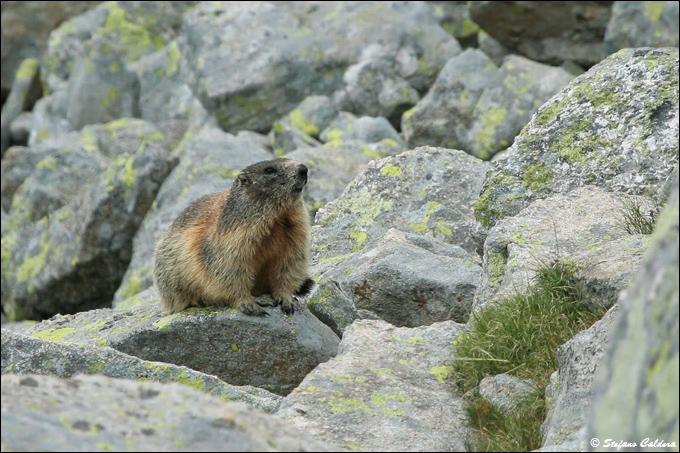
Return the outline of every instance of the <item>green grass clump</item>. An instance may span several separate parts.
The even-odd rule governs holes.
[[[662,203],[655,203],[650,209],[645,209],[638,198],[634,197],[625,197],[622,202],[621,213],[622,217],[621,226],[624,231],[629,234],[640,234],[649,235],[653,233],[655,224],[662,207]]]
[[[538,269],[535,283],[526,294],[516,295],[489,308],[471,319],[470,326],[456,341],[454,369],[460,390],[467,395],[470,405],[468,416],[471,426],[478,434],[476,450],[501,451],[527,451],[541,447],[539,428],[545,414],[543,393],[551,375],[557,368],[556,349],[579,332],[591,326],[604,313],[594,313],[588,310],[584,304],[576,267],[563,260],[547,264]],[[474,395],[479,382],[483,377],[505,373],[534,382],[537,387],[537,395],[530,404],[524,404],[521,408],[509,415],[505,415],[493,409]]]
[[[505,414],[495,406],[483,398],[477,398],[470,402],[467,408],[468,423],[478,434],[473,442],[467,442],[466,451],[514,451],[518,452],[534,450],[542,445],[542,439],[540,433],[540,427],[546,416],[544,391],[537,389],[534,393],[530,394],[518,404],[517,409],[510,414]]]

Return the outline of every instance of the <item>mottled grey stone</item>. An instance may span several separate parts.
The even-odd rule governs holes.
[[[605,438],[639,443],[640,448],[643,440],[666,442],[666,446],[658,445],[657,450],[674,451],[680,446],[678,405],[680,320],[678,280],[678,175],[674,172],[671,199],[658,218],[652,244],[646,254],[639,273],[628,289],[622,294],[619,312],[609,335],[609,346],[605,352],[593,385],[594,399],[587,429],[587,439],[595,437],[603,441],[598,448],[588,447],[593,450],[611,450],[604,445]]]
[[[11,123],[24,111],[32,109],[35,103],[42,93],[42,90],[39,83],[39,62],[35,59],[27,59],[22,62],[18,69],[7,98],[3,100],[1,122],[0,152],[1,150],[2,156],[12,143],[11,130]]]
[[[100,376],[80,375],[71,379],[61,379],[49,376],[31,375],[2,375],[2,447],[14,451],[262,451],[334,451],[327,444],[304,435],[279,419],[256,410],[242,403],[226,403],[219,398],[176,383],[137,382]]]
[[[677,1],[650,2],[642,1],[616,1],[612,6],[611,17],[605,33],[603,47],[603,58],[621,49],[643,47],[678,47],[679,39],[679,6]]]
[[[320,365],[290,394],[283,401],[278,414],[308,435],[321,436],[332,445],[362,451],[463,451],[467,430],[464,419],[464,403],[453,391],[451,372],[454,358],[451,344],[463,327],[451,321],[418,328],[397,328],[382,321],[361,320],[346,328],[338,356]]]
[[[23,61],[29,58],[41,58],[45,52],[50,33],[54,28],[72,17],[76,16],[100,3],[100,1],[51,1],[48,8],[44,1],[7,1],[2,4],[1,26],[2,34],[1,87],[4,100]]]
[[[390,228],[376,245],[362,249],[346,260],[335,263],[321,263],[312,269],[312,274],[321,273],[324,278],[320,281],[316,296],[309,299],[308,305],[313,312],[339,304],[330,311],[337,311],[340,317],[332,324],[340,328],[346,323],[346,306],[343,296],[351,301],[356,310],[367,310],[382,319],[396,326],[416,327],[450,319],[462,323],[467,322],[481,274],[478,258],[459,247],[429,237],[410,234]],[[341,297],[339,302],[336,297],[327,297],[335,293]],[[325,294],[325,300],[320,300]]]
[[[477,199],[481,182],[491,165],[461,151],[427,147],[421,148],[369,163],[367,169],[348,185],[344,193],[337,199],[327,204],[316,216],[316,225],[312,231],[312,254],[314,263],[338,261],[363,248],[375,244],[390,227],[409,233],[430,236],[461,247],[471,254],[481,254],[482,246],[486,232],[473,218],[472,203]]]
[[[38,162],[14,194],[13,206],[3,232],[3,270],[8,284],[2,300],[4,312],[12,319],[41,319],[57,313],[67,313],[110,305],[110,301],[130,260],[132,239],[151,205],[162,182],[175,164],[163,142],[163,136],[152,126],[142,121],[119,120],[105,125],[90,126],[81,133],[69,134],[69,146],[51,153]]]
[[[488,159],[496,153],[508,147],[538,107],[568,83],[572,76],[561,68],[555,68],[513,55],[506,57],[499,69],[482,51],[469,49],[460,55],[451,59],[440,73],[433,87],[414,109],[407,112],[402,119],[402,128],[409,146],[423,145],[442,146],[458,148],[483,159]]]
[[[167,382],[177,382],[219,397],[223,400],[244,402],[265,412],[276,412],[282,398],[265,390],[246,385],[240,387],[227,384],[214,376],[195,371],[189,368],[166,363],[146,361],[105,346],[77,345],[55,342],[2,329],[2,374],[32,374],[47,375],[63,378],[70,378],[78,374],[99,374],[110,377],[142,381]]]
[[[587,68],[599,62],[602,54],[603,39],[610,15],[612,1],[578,1],[545,3],[538,1],[506,2],[475,1],[469,5],[471,19],[485,31],[514,53],[522,55],[532,60],[557,66],[569,59]]]
[[[149,361],[171,363],[215,376],[231,385],[253,385],[281,395],[289,393],[316,366],[337,354],[338,336],[300,305],[293,316],[284,316],[278,307],[268,309],[269,317],[248,316],[229,308],[211,307],[200,309],[195,308],[169,315],[162,313],[157,304],[126,310],[99,309],[68,316],[56,316],[23,331],[28,335],[59,342],[96,346],[104,344],[121,352]],[[263,302],[271,302],[270,296],[263,296]]]
[[[479,396],[483,398],[495,406],[505,414],[510,414],[524,403],[531,395],[535,390],[535,384],[523,380],[511,375],[504,373],[483,378],[479,383]]]
[[[371,59],[362,61],[348,68],[343,77],[343,86],[333,96],[334,102],[340,110],[351,112],[358,115],[366,115],[376,117],[386,117],[395,127],[400,124],[402,114],[416,104],[420,97],[415,89],[397,73],[391,61],[383,59]]]
[[[479,290],[475,295],[475,312],[497,300],[526,292],[533,283],[538,269],[558,261],[570,266],[575,270],[585,302],[595,313],[612,306],[618,298],[618,292],[626,287],[639,267],[647,242],[643,235],[628,235],[621,225],[623,221],[622,195],[608,193],[595,186],[586,186],[564,195],[558,194],[534,202],[515,216],[500,220],[489,232],[484,247],[484,271]]]
[[[664,184],[678,162],[678,48],[650,49],[623,49],[575,79],[539,109],[530,122],[516,138],[510,149],[495,161],[494,171],[488,175],[475,209],[476,217],[487,227],[504,217],[514,215],[534,200],[555,193],[567,193],[580,186],[595,185],[609,191],[648,196],[660,200]]]
[[[232,131],[246,129],[268,133],[273,122],[292,109],[309,95],[329,95],[341,86],[343,73],[347,67],[360,61],[378,56],[395,61],[397,74],[417,90],[426,88],[447,59],[460,52],[460,45],[437,22],[429,5],[419,2],[391,3],[340,2],[298,3],[291,2],[265,3],[236,2],[219,4],[205,2],[186,13],[182,32],[187,38],[189,60],[195,63],[193,68],[192,89],[225,130]]]
[[[544,442],[543,447],[557,446],[567,443],[581,443],[584,435],[583,429],[587,422],[593,397],[592,384],[594,375],[601,361],[607,345],[608,333],[618,311],[618,305],[614,305],[603,317],[589,328],[582,331],[558,348],[557,353],[558,370],[551,376],[550,383],[546,389],[546,407],[548,411],[546,418],[541,427],[541,432]]]

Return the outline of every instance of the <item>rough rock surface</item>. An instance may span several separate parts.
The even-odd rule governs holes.
[[[343,78],[344,86],[332,96],[335,103],[340,110],[366,115],[384,117],[397,127],[400,123],[402,114],[416,104],[420,98],[417,91],[397,73],[391,61],[380,59],[368,59],[351,66],[345,71]]]
[[[247,129],[267,133],[273,122],[311,94],[326,95],[341,87],[343,70],[365,58],[385,57],[397,62],[397,73],[417,90],[429,85],[446,60],[461,50],[456,40],[439,26],[429,6],[420,2],[390,3],[337,2],[308,4],[304,3],[227,3],[219,4],[204,2],[185,14],[183,30],[188,45],[187,58],[194,62],[192,88],[205,106],[227,131]],[[204,39],[207,34],[216,39]]]
[[[475,1],[470,3],[470,18],[486,32],[510,50],[533,60],[557,66],[566,61],[572,61],[585,67],[589,67],[599,62],[602,54],[603,39],[611,13],[612,1],[578,1],[545,3],[537,1],[511,1],[507,2]]]
[[[611,18],[607,26],[603,44],[605,56],[624,48],[653,47],[678,47],[679,39],[679,3],[674,1],[653,2],[639,1],[615,1],[612,7]]]
[[[99,374],[110,377],[141,381],[176,382],[219,397],[223,400],[244,402],[266,412],[276,412],[282,398],[265,390],[250,386],[235,386],[227,384],[214,376],[195,371],[189,368],[166,363],[145,361],[107,347],[58,343],[2,329],[2,374],[30,374],[49,375],[61,378],[70,378],[78,374]]]
[[[594,397],[593,410],[589,418],[586,438],[619,439],[640,442],[646,438],[653,442],[657,440],[668,443],[674,442],[674,446],[658,446],[665,451],[677,450],[680,444],[678,403],[680,347],[678,268],[678,176],[674,175],[673,190],[669,203],[659,217],[651,246],[646,254],[640,272],[629,288],[622,295],[619,314],[610,332],[609,344],[593,384]],[[600,449],[606,449],[602,443]]]
[[[484,250],[484,273],[479,290],[475,296],[475,312],[497,299],[525,292],[532,283],[538,268],[560,261],[575,268],[581,283],[585,303],[596,312],[611,307],[617,300],[619,291],[625,288],[639,267],[647,241],[642,235],[629,235],[622,228],[622,197],[593,186],[585,186],[566,194],[557,194],[534,202],[515,216],[502,219],[489,231]]]
[[[479,283],[481,272],[479,259],[461,248],[430,237],[407,233],[394,229],[389,229],[378,243],[371,247],[366,247],[349,258],[325,269],[317,287],[306,303],[311,311],[340,335],[346,326],[356,318],[363,317],[360,312],[368,311],[371,315],[397,326],[417,327],[447,320],[463,323],[467,321],[475,291]],[[322,264],[312,269],[313,275],[325,268]]]
[[[9,218],[2,232],[2,265],[8,287],[3,297],[3,309],[10,319],[43,319],[57,313],[70,313],[109,305],[130,260],[133,237],[152,203],[161,184],[175,164],[156,129],[143,121],[119,121],[96,126],[74,135],[74,139],[69,147],[57,150],[40,161],[14,194]]]
[[[339,198],[328,204],[317,214],[315,227],[312,232],[312,249],[314,262],[338,261],[367,246],[375,244],[390,227],[406,232],[429,236],[460,246],[471,254],[480,253],[486,232],[473,217],[472,204],[477,197],[481,182],[491,165],[461,151],[427,147],[422,147],[412,151],[369,163],[367,170],[356,178]]]
[[[2,33],[2,60],[1,81],[2,97],[4,101],[22,61],[29,58],[40,58],[45,50],[50,32],[57,26],[71,17],[76,16],[100,3],[100,1],[4,1],[2,5],[1,27]]]
[[[499,69],[481,50],[469,49],[448,61],[427,95],[411,110],[403,115],[402,128],[409,146],[428,145],[461,149],[479,158],[487,159],[509,146],[540,105],[546,101],[568,83],[574,77],[561,68],[555,68],[513,55],[506,57]]]
[[[596,185],[611,191],[662,198],[659,193],[678,161],[678,48],[642,49],[623,49],[575,79],[559,93],[541,107],[508,150],[495,161],[495,169],[486,179],[482,193],[475,207],[476,216],[486,226],[491,226],[501,218],[516,214],[533,200],[546,197],[553,193],[565,193],[584,185]]]
[[[182,385],[131,381],[100,376],[81,376],[66,380],[49,376],[29,375],[2,375],[2,447],[15,451],[187,451],[334,451],[327,444],[309,437],[275,417],[260,412],[242,403],[226,403],[219,398]]]
[[[318,367],[289,395],[283,400],[278,414],[309,435],[322,437],[332,445],[362,451],[463,451],[466,432],[464,421],[464,403],[460,397],[455,396],[450,376],[453,357],[451,343],[457,336],[462,327],[451,321],[418,328],[397,328],[381,321],[361,320],[347,328],[339,349],[339,355]]]
[[[7,149],[12,143],[11,136],[11,123],[23,112],[32,109],[36,101],[42,94],[42,90],[39,83],[39,73],[40,69],[38,60],[34,58],[23,60],[19,67],[6,100],[3,99],[1,122],[0,150],[3,155]]]
[[[483,378],[479,383],[479,395],[506,414],[511,414],[516,408],[521,406],[526,398],[529,397],[534,390],[531,382],[528,382],[511,375],[504,373]]]
[[[195,308],[171,315],[162,314],[157,305],[125,311],[106,309],[88,311],[69,316],[56,316],[23,332],[36,337],[60,342],[109,347],[145,360],[176,364],[216,376],[229,384],[255,386],[283,395],[289,393],[315,366],[336,355],[339,339],[333,332],[302,307],[292,316],[284,316],[278,307],[269,309],[270,316],[262,318],[245,315],[236,310],[211,307],[200,309]],[[266,301],[270,301],[269,296],[264,296]]]

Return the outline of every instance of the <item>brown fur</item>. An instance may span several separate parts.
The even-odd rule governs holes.
[[[158,244],[155,252],[154,279],[160,295],[163,308],[171,312],[177,312],[191,306],[215,305],[239,308],[246,314],[261,316],[268,315],[255,301],[254,296],[270,293],[275,301],[272,305],[280,304],[283,312],[289,314],[294,312],[294,295],[301,295],[311,288],[311,280],[307,278],[309,263],[309,241],[310,227],[308,213],[302,199],[301,191],[307,180],[307,167],[286,158],[252,164],[241,172],[230,189],[203,196],[186,208],[174,222],[166,235]]]

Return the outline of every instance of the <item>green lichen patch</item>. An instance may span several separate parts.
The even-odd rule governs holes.
[[[431,368],[428,373],[434,376],[441,384],[445,383],[445,379],[453,372],[454,366],[444,365],[442,366],[436,366]]]
[[[549,189],[548,183],[553,180],[554,176],[553,170],[538,163],[533,163],[527,167],[522,175],[521,185],[535,191]]]
[[[170,77],[177,73],[179,66],[179,62],[181,58],[181,54],[178,46],[176,42],[172,42],[168,47],[168,63],[165,76]]]
[[[136,61],[146,52],[150,49],[158,50],[161,43],[157,38],[153,40],[148,30],[143,26],[135,23],[129,19],[127,13],[115,1],[109,3],[109,12],[104,25],[98,32],[103,35],[117,35],[123,48],[127,53],[128,58],[132,61]]]
[[[44,340],[52,341],[58,343],[63,342],[68,335],[76,331],[74,328],[67,327],[63,328],[48,329],[32,333],[31,336]]]
[[[318,127],[312,123],[306,118],[301,110],[297,109],[289,113],[289,118],[291,126],[307,135],[314,137],[317,137],[319,133]]]
[[[428,224],[431,216],[437,208],[438,209],[441,205],[441,203],[434,201],[428,201],[427,204],[427,209],[426,214],[422,222],[418,223],[413,223],[409,225],[412,227],[415,233],[420,234],[428,230]]]
[[[510,187],[518,183],[518,179],[514,176],[507,173],[501,170],[488,181],[479,198],[475,201],[474,206],[475,218],[485,227],[490,227],[498,219],[505,217],[506,213],[500,210],[500,206],[496,202],[496,192],[502,191],[501,187]]]
[[[34,58],[29,58],[22,61],[16,73],[15,78],[17,80],[22,80],[33,79],[37,74],[40,66],[38,60]]]
[[[381,174],[383,175],[392,177],[401,175],[402,173],[402,169],[397,166],[393,164],[385,164],[380,170]]]
[[[489,275],[489,285],[492,287],[497,287],[501,285],[505,276],[507,265],[507,257],[504,253],[490,252],[489,251],[487,261],[487,271]]]
[[[335,202],[333,212],[321,222],[325,226],[335,222],[340,215],[345,212],[349,212],[359,217],[355,223],[356,227],[359,227],[371,225],[375,222],[375,218],[383,212],[388,211],[392,208],[393,202],[378,196],[374,196],[367,188],[363,188],[351,196],[338,198]]]
[[[496,142],[495,138],[496,130],[503,122],[507,116],[508,110],[502,107],[500,108],[493,108],[481,114],[480,118],[483,128],[477,135],[476,139],[480,150],[484,151],[488,154],[491,154],[499,149],[499,143]]]

